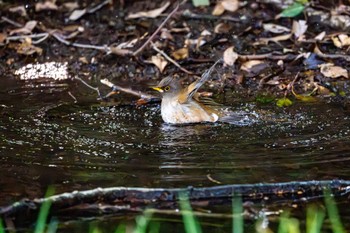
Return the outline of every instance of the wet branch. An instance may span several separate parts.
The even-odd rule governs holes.
[[[159,99],[158,97],[145,93],[144,93],[140,91],[135,91],[129,88],[125,88],[114,84],[108,80],[107,79],[104,79],[100,80],[101,83],[111,88],[112,88],[112,92],[121,91],[125,93],[127,93],[141,98],[146,100]],[[112,94],[107,94],[107,96],[110,96]]]
[[[85,211],[88,211],[89,206],[93,205],[101,210],[109,206],[111,206],[106,213],[110,214],[122,211],[134,212],[141,209],[151,206],[158,208],[163,207],[174,209],[182,194],[185,194],[190,202],[206,201],[208,205],[217,204],[223,204],[230,201],[235,196],[241,196],[244,201],[291,201],[303,201],[324,197],[324,190],[329,189],[334,196],[338,197],[348,195],[350,191],[350,181],[344,180],[326,180],[324,181],[310,181],[264,184],[255,184],[227,185],[202,188],[196,188],[192,187],[171,189],[161,188],[132,188],[122,187],[100,188],[84,191],[77,191],[70,193],[64,193],[45,198],[40,198],[32,200],[24,200],[5,207],[0,207],[0,217],[5,218],[12,217],[16,217],[33,214],[37,214],[42,204],[46,202],[51,202],[52,206],[51,211],[57,214],[81,205],[85,206]],[[84,207],[79,209],[84,212]]]

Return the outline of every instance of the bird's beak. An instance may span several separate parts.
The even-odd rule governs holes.
[[[151,88],[161,93],[163,93],[164,92],[162,88],[160,87],[153,87]]]

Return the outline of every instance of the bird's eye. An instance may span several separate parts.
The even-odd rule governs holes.
[[[164,87],[165,92],[166,91],[169,91],[170,90],[170,86],[168,86]]]

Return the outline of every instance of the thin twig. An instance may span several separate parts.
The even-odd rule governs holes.
[[[21,28],[19,27],[23,27],[23,25],[12,20],[4,16],[1,17],[2,20],[15,26]]]
[[[85,81],[77,76],[74,77],[74,78],[80,81],[86,86],[91,89],[97,92],[99,97],[102,99],[103,99],[103,98],[100,92],[98,87],[94,87],[85,82]]]
[[[100,80],[101,83],[108,86],[109,87],[113,89],[113,91],[121,91],[125,93],[131,94],[132,95],[137,96],[143,99],[158,99],[158,97],[144,93],[140,91],[135,91],[131,89],[122,87],[119,86],[114,84],[108,80],[107,79],[104,79]]]
[[[93,49],[98,50],[102,50],[106,52],[110,51],[109,50],[109,47],[107,45],[101,46],[89,45],[89,44],[71,43],[70,41],[66,40],[59,35],[58,33],[54,32],[51,35],[59,41],[64,44],[68,46],[72,46],[82,48]]]
[[[239,55],[239,58],[245,60],[260,60],[264,59],[277,60],[294,60],[298,55],[291,54],[281,55],[276,55],[272,53],[268,53],[266,54],[261,54],[243,55]]]
[[[15,36],[10,36],[5,38],[9,41],[14,41],[21,40],[27,38],[35,38],[46,37],[50,34],[48,33],[40,33],[36,34],[27,35]],[[40,38],[39,40],[41,40]]]
[[[89,13],[93,13],[100,9],[104,6],[110,3],[111,1],[112,0],[107,0],[99,4],[93,8],[88,10],[87,12]]]
[[[193,74],[193,72],[189,71],[188,70],[184,68],[180,65],[174,60],[170,57],[163,51],[156,47],[156,45],[152,42],[151,41],[152,47],[153,49],[159,53],[170,62],[174,64],[176,66],[181,70],[188,74]]]
[[[204,20],[202,19],[213,20],[223,20],[235,22],[239,22],[242,21],[238,18],[236,18],[228,16],[223,16],[221,17],[210,15],[196,14],[192,12],[189,10],[185,10],[184,12],[183,10],[182,16],[186,18],[193,19]]]
[[[174,9],[165,19],[157,29],[148,39],[142,46],[133,53],[133,56],[135,56],[137,55],[150,43],[163,27],[166,23],[175,13],[178,9],[180,5],[181,4],[182,4],[186,1],[183,1],[182,3],[178,3]]]

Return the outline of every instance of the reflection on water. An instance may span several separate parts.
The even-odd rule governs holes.
[[[192,124],[181,126],[165,124],[161,121],[159,105],[136,107],[131,105],[104,109],[93,107],[96,95],[86,96],[87,90],[75,83],[57,86],[49,84],[50,94],[44,91],[46,87],[43,83],[28,91],[23,89],[23,83],[19,81],[4,79],[5,88],[0,91],[0,205],[7,204],[25,197],[34,198],[43,195],[48,185],[54,185],[58,192],[115,186],[162,187],[210,186],[216,185],[208,177],[225,184],[242,183],[277,182],[299,180],[328,179],[350,179],[350,169],[347,164],[350,157],[350,122],[349,111],[330,104],[323,103],[310,105],[299,103],[286,109],[281,109],[274,106],[259,106],[249,103],[244,103],[237,107],[232,107],[232,111],[254,113],[248,125],[223,123],[207,124]],[[68,91],[77,98],[77,103],[68,93]]]

